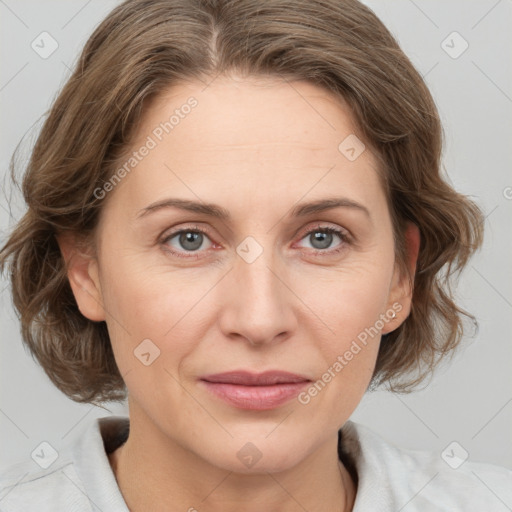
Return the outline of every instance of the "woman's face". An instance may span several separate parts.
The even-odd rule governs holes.
[[[218,77],[208,87],[199,82],[173,87],[147,109],[132,147],[133,158],[120,182],[103,194],[105,203],[97,233],[99,261],[91,261],[86,271],[90,281],[75,274],[83,289],[72,283],[82,313],[94,320],[106,320],[117,364],[129,390],[131,420],[141,431],[158,432],[162,441],[177,445],[216,466],[239,472],[284,470],[307,458],[332,439],[360,402],[371,378],[379,348],[380,334],[396,329],[409,313],[409,289],[396,270],[391,220],[372,154],[356,137],[348,110],[326,91],[307,83]],[[252,386],[210,376],[227,372],[261,373],[269,371],[290,372],[298,377],[272,386]],[[164,205],[180,200],[186,207]],[[331,208],[320,206],[329,199]]]

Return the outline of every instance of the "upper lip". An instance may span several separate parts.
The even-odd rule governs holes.
[[[306,377],[296,374],[284,371],[276,371],[274,370],[261,373],[255,373],[241,370],[208,375],[200,378],[202,380],[214,383],[223,383],[254,386],[272,385],[286,383],[294,383],[305,382],[311,380]]]

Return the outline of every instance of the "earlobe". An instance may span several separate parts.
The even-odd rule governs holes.
[[[412,282],[409,280],[407,275],[401,275],[397,266],[393,279],[393,285],[390,291],[389,300],[389,307],[396,311],[396,315],[391,319],[381,333],[386,334],[398,328],[405,320],[411,311],[411,307],[413,294],[413,284],[417,266],[421,237],[418,226],[409,221],[404,234],[407,254],[407,263],[412,280]]]
[[[93,321],[102,321],[106,319],[105,316],[98,271],[97,260],[90,254],[84,252],[76,242],[76,238],[69,234],[58,234],[56,238],[67,268],[67,274],[69,282],[80,312],[87,318]]]

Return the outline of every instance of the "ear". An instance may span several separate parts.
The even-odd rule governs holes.
[[[398,328],[401,324],[408,316],[411,310],[413,291],[412,287],[407,275],[403,275],[396,264],[391,286],[388,303],[388,308],[396,312],[396,316],[388,321],[382,331],[382,334],[386,334]],[[411,276],[415,275],[420,245],[421,238],[418,226],[408,221],[405,233],[405,239],[407,258],[407,263]]]
[[[70,284],[72,290],[80,312],[87,318],[93,321],[101,321],[105,320],[105,315],[99,279],[98,266],[96,258],[92,256],[91,251],[84,250],[82,245],[77,244],[76,239],[72,234],[66,233],[61,233],[56,236],[59,247],[67,268],[67,274]]]

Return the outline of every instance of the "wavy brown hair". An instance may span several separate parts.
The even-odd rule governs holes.
[[[110,180],[130,143],[148,103],[173,85],[186,80],[199,80],[207,83],[222,73],[234,73],[307,81],[347,101],[364,142],[377,159],[392,218],[397,264],[407,273],[404,232],[407,220],[416,224],[422,234],[416,273],[410,277],[414,289],[410,314],[396,330],[383,336],[371,385],[387,384],[392,391],[408,392],[430,374],[440,360],[458,346],[462,338],[464,317],[475,319],[455,304],[450,285],[482,242],[483,215],[475,203],[455,191],[440,175],[443,132],[436,106],[426,84],[389,31],[369,8],[355,0],[127,0],[114,9],[90,36],[71,75],[51,107],[32,150],[21,187],[28,208],[0,251],[0,270],[9,269],[14,305],[20,318],[22,339],[55,385],[76,402],[98,403],[125,399],[126,388],[115,361],[105,322],[91,322],[80,313],[67,278],[66,266],[56,240],[56,233],[73,232],[86,244],[92,244],[103,202],[93,192]],[[11,177],[16,183],[14,157],[11,162]]]

